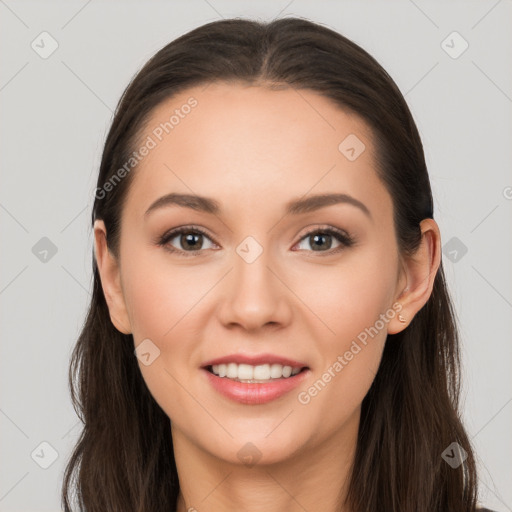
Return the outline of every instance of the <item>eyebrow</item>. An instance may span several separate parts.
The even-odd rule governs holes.
[[[347,194],[338,193],[336,194],[324,194],[316,195],[303,199],[302,198],[289,201],[286,205],[286,214],[296,215],[311,212],[329,206],[337,204],[349,204],[358,208],[370,218],[372,218],[370,211],[361,201]],[[170,193],[161,197],[152,203],[146,211],[144,215],[145,216],[158,209],[175,205],[215,215],[219,215],[221,212],[220,204],[215,200],[207,197],[189,194]]]

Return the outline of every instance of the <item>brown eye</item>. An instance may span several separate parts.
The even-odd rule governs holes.
[[[339,244],[332,252],[337,252],[344,247],[349,247],[355,242],[349,235],[341,231],[336,230],[332,228],[327,228],[325,229],[317,229],[306,234],[299,243],[299,245],[304,243],[314,252],[331,252],[333,241],[333,237]],[[308,251],[308,247],[304,248]]]
[[[183,234],[179,235],[179,241],[182,248],[196,250],[201,248],[203,240],[203,235],[199,233],[198,234],[192,233]]]
[[[162,236],[158,243],[160,245],[164,247],[171,252],[182,253],[186,256],[195,256],[200,254],[201,250],[211,248],[213,247],[204,247],[205,241],[208,240],[214,247],[215,245],[207,235],[208,234],[197,228],[183,227],[171,231]]]
[[[202,251],[216,247],[216,245],[206,233],[202,229],[195,227],[184,227],[175,229],[163,235],[158,241],[158,245],[162,246],[167,250],[174,253],[185,256],[196,256],[201,255]],[[298,245],[306,243],[309,247],[299,249],[312,252],[333,254],[341,250],[354,244],[354,239],[344,231],[331,227],[323,229],[316,229],[306,234],[301,240]],[[204,247],[205,241],[209,241],[211,247]],[[333,237],[338,244],[333,248]]]

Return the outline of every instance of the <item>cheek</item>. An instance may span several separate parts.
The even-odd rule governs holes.
[[[159,352],[153,362],[147,366],[139,362],[139,367],[151,393],[164,410],[170,411],[188,405],[178,382],[186,382],[190,370],[189,363],[198,360],[197,352],[202,336],[200,329],[205,316],[204,306],[207,293],[219,280],[219,276],[213,275],[211,270],[188,264],[180,264],[169,262],[162,250],[157,248],[138,252],[135,247],[123,261],[123,287],[132,329],[135,346],[148,339],[155,344]]]
[[[156,347],[150,344],[151,362],[147,365],[139,360],[139,367],[143,378],[152,396],[170,418],[190,406],[190,396],[183,392],[182,386],[187,380],[188,363],[194,353],[197,335],[191,332],[197,319],[201,298],[209,289],[208,280],[198,278],[193,269],[171,264],[160,256],[154,258],[156,249],[145,254],[132,252],[131,257],[123,259],[123,287],[132,329],[135,347],[148,338]]]
[[[132,252],[132,256],[125,259],[126,263],[123,267],[123,287],[135,341],[146,338],[153,338],[161,341],[170,339],[175,331],[187,323],[188,316],[215,282],[215,276],[200,270],[200,266],[189,266],[173,263],[167,258],[162,248],[152,248],[146,251]]]
[[[321,413],[332,416],[332,429],[358,407],[372,384],[379,366],[386,337],[389,320],[394,317],[395,311],[390,307],[396,278],[393,254],[376,254],[372,251],[358,253],[357,258],[338,267],[323,268],[311,273],[300,292],[305,301],[318,317],[313,324],[316,333],[317,351],[322,355],[315,373],[315,379],[299,398],[301,404],[315,403]],[[316,279],[312,288],[313,275]]]
[[[371,250],[365,250],[348,257],[338,265],[312,267],[303,273],[307,278],[296,282],[293,289],[308,307],[305,311],[309,317],[308,308],[313,312],[317,319],[318,340],[326,340],[326,348],[335,347],[341,349],[362,331],[373,326],[380,316],[388,310],[394,293],[396,278],[394,255],[377,254]]]

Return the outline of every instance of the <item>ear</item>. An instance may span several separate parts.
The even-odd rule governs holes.
[[[388,334],[395,334],[406,328],[416,314],[426,303],[431,295],[435,278],[441,261],[441,252],[440,231],[436,222],[429,218],[423,220],[420,224],[422,237],[419,248],[413,255],[403,257],[402,265],[396,297],[396,305],[393,309],[398,313],[388,324]],[[406,321],[401,323],[400,318]]]
[[[95,220],[94,227],[95,255],[103,291],[109,310],[111,320],[117,330],[124,334],[131,334],[130,324],[120,280],[120,268],[117,260],[107,247],[106,230],[103,220]]]

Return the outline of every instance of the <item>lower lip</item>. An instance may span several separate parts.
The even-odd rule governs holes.
[[[220,377],[212,373],[206,369],[202,368],[213,388],[226,397],[243,404],[250,405],[255,405],[267,403],[278,398],[297,387],[310,373],[309,369],[304,370],[292,377],[276,379],[270,382],[260,383],[248,383],[240,382],[224,377]]]

